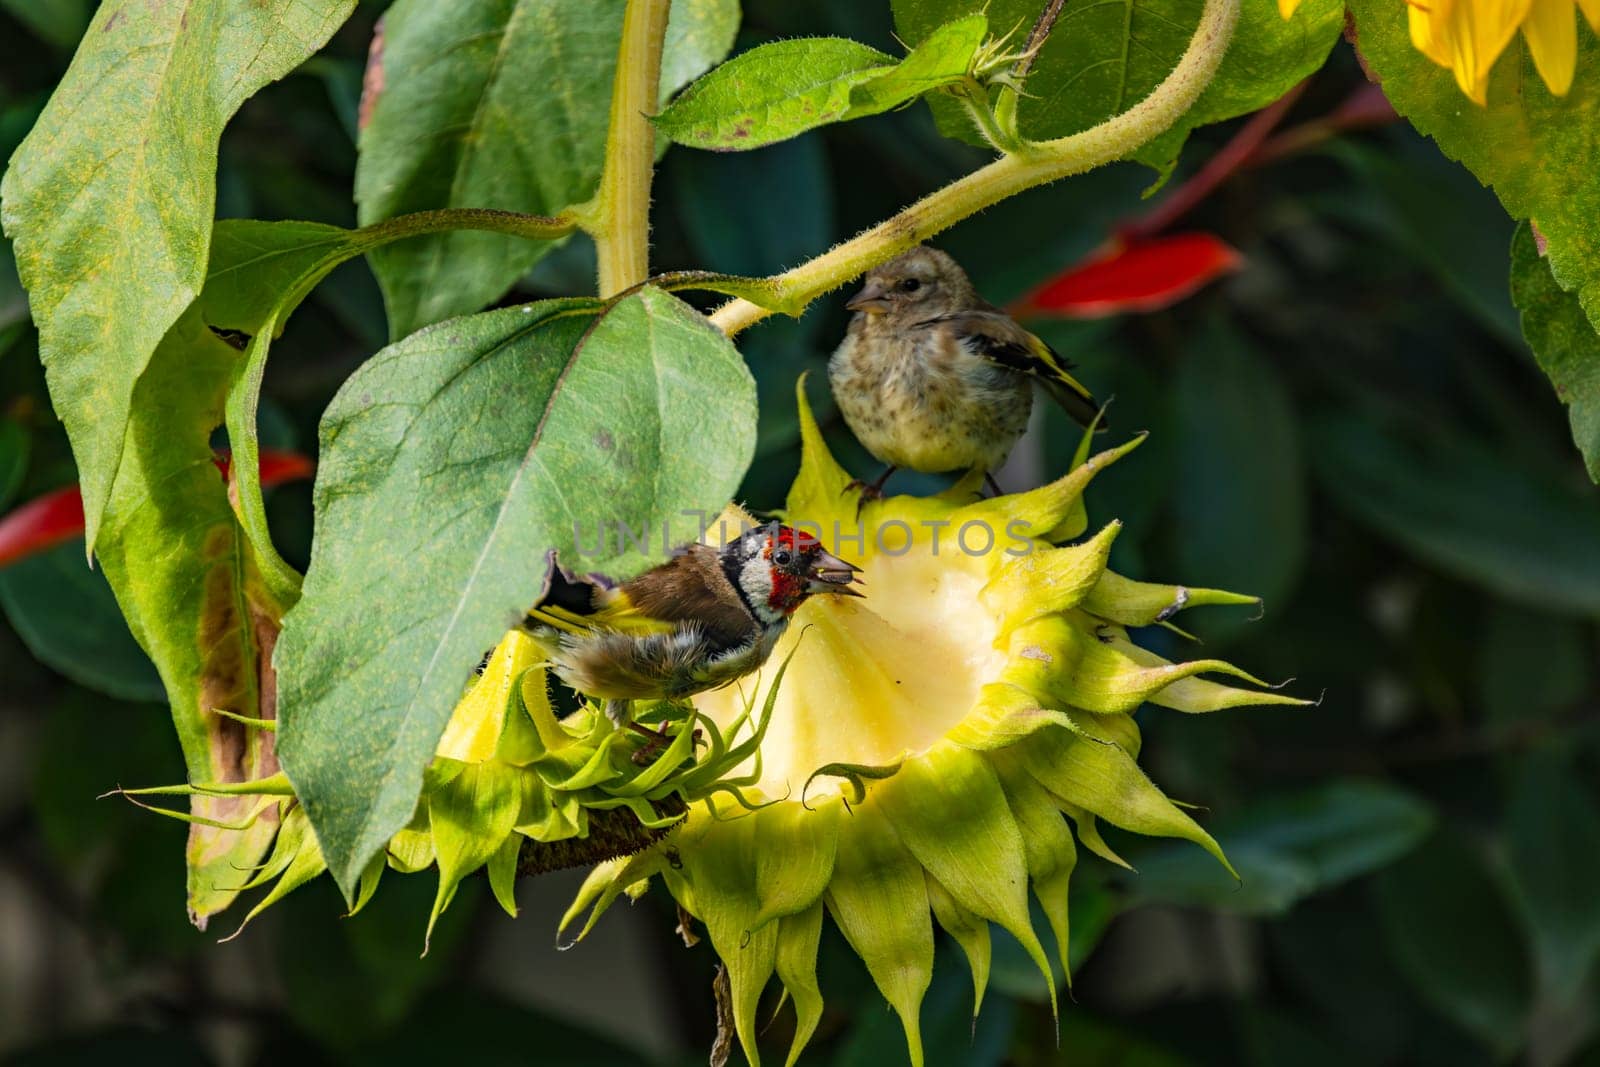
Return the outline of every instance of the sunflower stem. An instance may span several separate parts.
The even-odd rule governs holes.
[[[796,315],[814,299],[960,221],[1017,193],[1126,157],[1171,127],[1211,82],[1231,40],[1241,0],[1206,0],[1199,24],[1176,68],[1142,101],[1117,116],[1081,132],[1053,140],[1029,144],[932,193],[895,216],[806,263],[770,279],[777,297],[773,302]],[[710,320],[730,336],[774,313],[744,299],[734,299],[717,308]]]
[[[628,0],[611,102],[606,154],[598,195],[583,223],[597,243],[599,296],[610,297],[648,278],[649,214],[655,152],[655,133],[649,117],[658,107],[662,48],[672,0]]]

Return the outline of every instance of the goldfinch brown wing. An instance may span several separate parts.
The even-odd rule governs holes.
[[[698,543],[682,550],[664,563],[619,586],[594,576],[570,576],[556,570],[547,597],[529,613],[530,619],[568,633],[609,632],[638,636],[671,632],[685,623],[695,622],[701,635],[715,648],[739,643],[746,640],[757,624],[723,571],[718,550]]]
[[[735,583],[724,569],[723,558],[717,549],[703,544],[692,544],[661,565],[625,583],[615,591],[613,599],[626,604],[613,609],[671,623],[695,622],[705,637],[715,646],[733,645],[747,640],[758,624]]]
[[[1060,406],[1081,425],[1089,426],[1100,412],[1101,406],[1088,389],[1068,373],[1072,365],[1045,342],[1002,312],[995,310],[968,310],[941,315],[919,324],[924,327],[948,330],[971,351],[998,364],[1034,377]]]

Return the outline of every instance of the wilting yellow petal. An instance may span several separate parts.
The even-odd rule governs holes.
[[[1577,53],[1576,14],[1571,0],[1532,0],[1528,14],[1521,27],[1537,70],[1550,92],[1563,97],[1570,90],[1575,72]]]

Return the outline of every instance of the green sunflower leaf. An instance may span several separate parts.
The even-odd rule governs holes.
[[[1520,314],[1523,336],[1568,411],[1573,439],[1584,459],[1591,479],[1600,482],[1600,335],[1585,313],[1578,296],[1561,288],[1552,274],[1529,224],[1519,225],[1511,246],[1511,295]]]
[[[1600,914],[1591,904],[1594,887],[1600,884],[1600,805],[1584,777],[1574,772],[1568,759],[1551,752],[1536,752],[1525,758],[1512,791],[1508,809],[1509,867],[1515,898],[1530,929],[1544,981],[1557,1002],[1570,1005],[1600,956]]]
[[[276,658],[280,685],[280,751],[337,879],[349,895],[365,864],[410,817],[427,763],[474,666],[538,595],[552,548],[565,563],[623,576],[643,570],[698,533],[697,513],[715,514],[733,494],[754,446],[754,387],[740,355],[704,318],[667,294],[646,288],[608,306],[592,300],[566,300],[506,309],[442,324],[381,351],[351,377],[324,414],[315,504],[318,533],[302,599],[288,615]],[[643,535],[644,547],[616,535],[618,522]],[[350,708],[362,708],[363,730],[348,730]],[[602,548],[593,547],[601,528],[609,533]]]
[[[677,143],[699,148],[734,149],[754,148],[784,140],[821,125],[841,120],[850,112],[853,89],[894,69],[894,58],[867,46],[843,38],[807,38],[769,43],[740,54],[699,79],[653,120],[658,130]]]
[[[1531,967],[1508,901],[1478,853],[1466,842],[1451,833],[1440,833],[1399,863],[1378,874],[1374,887],[1378,914],[1400,970],[1426,1003],[1508,1059],[1521,1044],[1532,992]]]
[[[936,27],[903,60],[897,61],[873,48],[843,38],[815,38],[773,42],[743,53],[701,78],[654,120],[658,128],[675,142],[703,149],[746,150],[785,140],[829,123],[867,117],[907,104],[934,90],[963,81],[987,35],[988,21],[978,13]]]
[[[14,157],[0,185],[0,220],[11,239],[36,324],[53,404],[69,431],[83,491],[88,545],[95,548],[103,514],[119,469],[134,387],[160,341],[198,293],[205,277],[214,208],[217,147],[222,128],[245,100],[317,51],[351,12],[354,0],[243,0],[153,5],[131,0],[102,3],[65,77]]]
[[[1381,534],[1438,567],[1511,600],[1554,613],[1587,616],[1600,615],[1600,568],[1593,548],[1600,538],[1600,509],[1590,492],[1542,469],[1516,465],[1480,440],[1402,422],[1345,414],[1325,417],[1313,423],[1313,468],[1334,501]]]
[[[1248,914],[1281,915],[1306,897],[1394,863],[1422,842],[1435,824],[1431,808],[1413,795],[1383,783],[1351,780],[1264,800],[1220,818],[1212,829],[1241,873],[1237,882],[1191,849],[1161,845],[1130,853],[1140,874],[1127,880],[1127,886],[1139,898]]]

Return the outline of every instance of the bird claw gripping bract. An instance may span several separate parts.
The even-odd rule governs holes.
[[[1130,642],[1126,627],[1162,624],[1184,605],[1258,603],[1233,593],[1135,582],[1106,569],[1118,522],[1073,545],[1055,546],[1088,530],[1081,494],[1094,475],[1135,447],[1139,439],[1087,459],[1087,436],[1074,469],[1059,481],[1028,492],[979,500],[974,477],[932,498],[899,497],[864,503],[857,530],[857,496],[820,437],[801,390],[803,460],[783,518],[798,528],[821,529],[824,543],[867,574],[867,599],[807,603],[776,650],[789,664],[782,687],[756,694],[775,705],[763,750],[764,766],[744,799],[763,804],[752,813],[733,810],[717,796],[696,803],[666,844],[596,867],[562,922],[564,929],[588,909],[580,939],[618,895],[637,895],[655,874],[684,908],[703,923],[729,972],[734,1023],[747,1056],[756,1064],[756,1007],[774,975],[797,1013],[789,1063],[794,1063],[823,1013],[815,960],[826,911],[902,1019],[912,1062],[922,1063],[919,1009],[933,970],[935,920],[962,946],[973,969],[975,1015],[988,978],[990,922],[1015,935],[1056,994],[1046,944],[1029,920],[1029,888],[1043,909],[1063,968],[1067,957],[1068,887],[1079,846],[1121,864],[1098,831],[1099,819],[1140,834],[1186,838],[1226,862],[1214,839],[1149,780],[1137,764],[1141,734],[1131,715],[1143,703],[1193,713],[1252,704],[1303,704],[1292,697],[1203,680],[1204,673],[1263,684],[1218,659],[1172,664]],[[693,698],[701,713],[724,724],[740,714],[738,698],[724,690]],[[974,551],[984,529],[999,534],[989,551]]]

